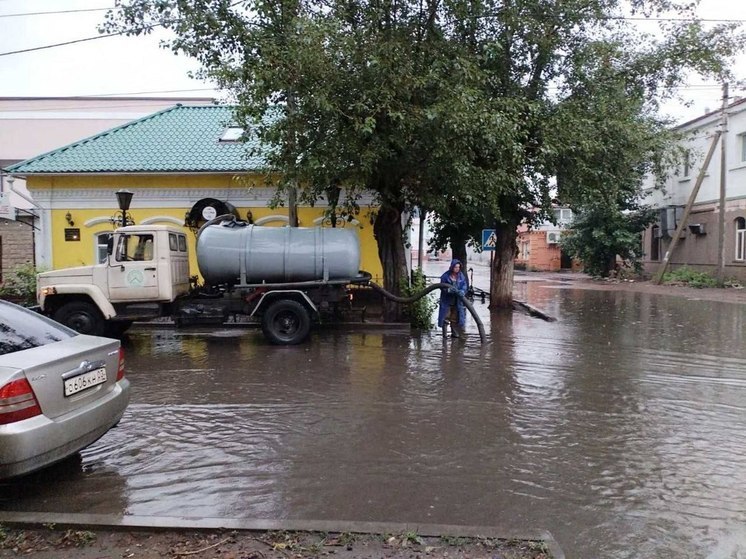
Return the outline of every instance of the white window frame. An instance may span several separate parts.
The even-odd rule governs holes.
[[[234,143],[239,142],[244,132],[244,128],[236,125],[229,125],[223,132],[220,137],[219,141],[225,143]]]
[[[737,218],[735,221],[736,226],[735,251],[735,261],[746,261],[746,219],[742,218]],[[739,228],[739,220],[743,220],[744,224],[744,228]]]
[[[566,226],[572,221],[573,217],[573,213],[571,209],[567,208],[556,208],[553,210],[553,214],[558,226]]]
[[[739,140],[740,154],[740,163],[746,163],[746,132],[738,135]]]
[[[691,151],[688,149],[684,151],[682,165],[682,178],[689,178],[691,171]]]

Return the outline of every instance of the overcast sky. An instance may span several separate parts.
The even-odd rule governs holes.
[[[0,96],[73,96],[116,95],[145,93],[155,95],[182,96],[212,96],[217,94],[206,83],[190,79],[187,71],[197,69],[196,63],[182,56],[176,56],[158,46],[160,36],[155,34],[147,37],[110,37],[60,47],[4,56],[0,56]],[[1,17],[10,14],[112,7],[114,0],[0,0],[0,53],[97,36],[97,26],[104,18],[105,11],[17,17]],[[694,103],[692,108],[684,108],[677,104],[667,108],[680,122],[698,116],[707,109],[714,110],[720,106],[720,84],[692,80],[690,87],[682,91],[683,95]],[[709,19],[737,19],[746,21],[746,0],[701,0],[700,16]],[[738,80],[746,80],[746,52],[733,67]],[[730,88],[733,95],[746,95],[746,90],[737,88],[734,83]]]

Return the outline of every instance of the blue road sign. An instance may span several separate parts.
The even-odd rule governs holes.
[[[482,229],[482,251],[494,251],[496,246],[496,229]]]

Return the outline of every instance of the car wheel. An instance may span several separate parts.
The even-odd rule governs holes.
[[[272,304],[262,316],[262,329],[264,334],[271,343],[282,345],[293,345],[301,343],[308,337],[310,330],[310,317],[308,311],[301,303],[291,300],[281,300]]]
[[[62,305],[54,314],[53,318],[57,321],[82,334],[96,335],[99,336],[104,335],[104,319],[97,307],[91,303],[83,301],[74,301]]]

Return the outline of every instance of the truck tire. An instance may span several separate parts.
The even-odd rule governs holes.
[[[134,321],[108,321],[105,325],[104,329],[106,337],[118,338],[122,336],[132,325]]]
[[[281,345],[295,345],[301,343],[308,337],[310,330],[310,317],[306,308],[300,303],[294,300],[284,299],[271,304],[262,317],[262,329],[265,336],[271,343]]]
[[[85,301],[74,301],[64,304],[54,312],[53,318],[57,321],[82,334],[86,334],[99,336],[103,336],[105,328],[104,319],[97,307],[93,304]]]

